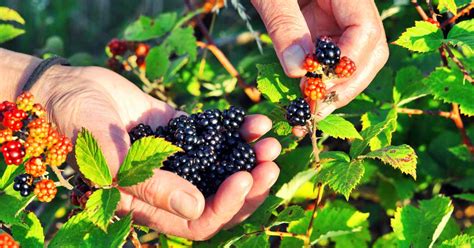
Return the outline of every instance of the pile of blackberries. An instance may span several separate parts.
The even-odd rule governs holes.
[[[150,126],[144,124],[140,124],[130,130],[129,134],[132,143],[143,137],[152,136],[161,137],[174,144],[182,148],[184,152],[177,153],[166,160],[162,169],[173,172],[195,185],[206,197],[215,193],[222,182],[228,177],[238,171],[250,171],[256,166],[256,157],[253,148],[240,136],[239,129],[244,121],[245,115],[245,111],[239,107],[231,106],[229,109],[222,111],[216,109],[208,110],[188,116],[183,115],[170,120],[167,126],[160,126],[153,132]]]

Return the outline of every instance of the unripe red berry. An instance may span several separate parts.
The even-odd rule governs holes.
[[[0,233],[0,248],[20,248],[19,244],[8,234],[6,233]]]
[[[108,44],[108,47],[112,55],[123,55],[127,50],[127,43],[128,42],[113,38]]]
[[[39,201],[44,202],[51,202],[54,198],[57,192],[57,189],[54,182],[52,180],[48,179],[44,179],[35,184],[36,185],[34,191],[34,193]]]
[[[334,70],[335,74],[340,78],[347,78],[351,76],[356,70],[356,68],[355,64],[352,60],[345,56],[343,57],[342,57],[338,64],[336,66]]]
[[[26,173],[31,175],[34,177],[39,177],[43,175],[46,171],[46,165],[42,160],[40,157],[32,157],[24,164],[25,168],[25,171]]]

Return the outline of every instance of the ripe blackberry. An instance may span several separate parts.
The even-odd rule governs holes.
[[[34,189],[34,193],[37,198],[40,202],[51,202],[54,198],[56,196],[57,190],[55,183],[52,180],[48,179],[44,179],[39,181],[36,185]]]
[[[290,104],[286,109],[287,111],[286,116],[288,123],[292,126],[304,126],[309,119],[311,118],[310,107],[306,101],[302,98],[298,98],[290,103]]]
[[[256,163],[256,158],[255,153],[252,147],[248,144],[244,142],[238,143],[237,147],[236,148],[235,146],[229,156],[229,161],[235,166],[238,171],[243,170],[250,171],[255,167]]]
[[[225,128],[229,131],[230,130],[238,130],[244,121],[244,118],[246,114],[243,108],[239,107],[231,106],[228,110],[224,110],[223,114],[222,115],[222,123]]]
[[[6,164],[11,165],[20,165],[22,162],[25,155],[25,150],[23,146],[19,141],[14,140],[5,143],[1,146],[1,150],[5,160]]]
[[[30,195],[33,190],[34,187],[33,182],[33,176],[29,174],[21,174],[14,178],[14,183],[13,188],[15,191],[19,191],[21,196],[25,197],[29,195]]]
[[[148,125],[141,123],[140,124],[130,130],[129,133],[131,143],[133,143],[138,140],[145,137],[154,135],[152,128]]]
[[[339,61],[340,59],[341,52],[339,48],[336,44],[332,42],[332,40],[327,37],[322,37],[317,40],[317,41],[315,54],[318,61],[322,64],[331,67],[335,66]]]

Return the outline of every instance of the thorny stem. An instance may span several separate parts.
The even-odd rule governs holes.
[[[460,11],[455,15],[449,19],[444,21],[440,26],[443,30],[447,25],[455,23],[456,20],[460,17],[466,14],[469,14],[471,9],[474,8],[474,2],[471,2],[471,3]]]
[[[472,84],[474,84],[474,80],[470,75],[470,74],[462,63],[453,53],[449,47],[445,43],[442,47],[448,54],[450,59],[456,64],[463,74],[465,79],[471,83]]]
[[[59,181],[60,185],[64,187],[69,190],[72,190],[74,188],[62,175],[61,171],[55,166],[50,166],[52,170],[56,175]]]

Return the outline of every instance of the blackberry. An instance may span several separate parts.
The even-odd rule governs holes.
[[[244,118],[246,114],[243,108],[239,107],[231,106],[229,109],[224,111],[222,116],[223,116],[222,122],[224,127],[228,130],[238,130],[244,121]]]
[[[321,78],[321,75],[315,72],[310,72],[308,71],[305,75],[305,77],[310,78]]]
[[[327,37],[323,37],[317,40],[317,41],[315,54],[317,59],[321,64],[326,65],[330,67],[334,66],[339,62],[341,53],[340,48],[328,38]]]
[[[145,137],[154,135],[153,131],[150,126],[142,123],[140,123],[140,124],[133,128],[129,131],[130,140],[132,144],[136,141],[140,139]]]
[[[297,98],[296,100],[292,101],[288,107],[286,109],[287,111],[286,116],[288,123],[292,126],[304,126],[309,119],[311,118],[310,107],[306,101],[302,98]]]
[[[20,192],[21,196],[25,197],[31,194],[31,193],[34,189],[33,180],[33,176],[29,174],[21,174],[14,178],[14,182],[13,189]]]
[[[256,163],[255,153],[250,145],[243,139],[238,131],[244,120],[245,116],[245,112],[242,108],[236,107],[232,107],[222,112],[216,109],[212,109],[188,116],[183,115],[170,120],[166,126],[159,127],[155,130],[154,136],[163,138],[177,146],[181,147],[185,151],[170,156],[163,164],[162,169],[172,172],[187,180],[196,186],[206,197],[214,194],[225,179],[234,173],[241,170],[251,171]]]

